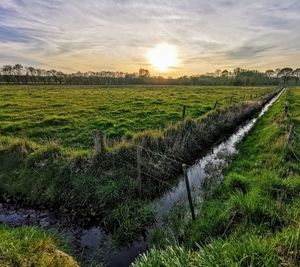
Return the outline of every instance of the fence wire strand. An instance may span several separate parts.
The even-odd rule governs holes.
[[[288,146],[291,151],[296,159],[300,162],[300,156],[299,158],[289,143]]]
[[[141,171],[141,173],[150,178],[152,178],[160,182],[167,184],[168,186],[172,186],[171,184],[161,179],[150,174],[143,171]],[[117,163],[123,166],[123,167],[128,168],[128,167],[134,171],[135,172],[137,171],[136,167],[133,167],[130,162],[130,164],[125,164],[120,162]]]
[[[142,146],[136,145],[138,147],[145,151],[146,151],[153,154],[154,155],[156,155],[167,159],[178,164],[186,164],[188,167],[189,165],[185,163],[171,158],[167,156],[157,152],[153,151]]]

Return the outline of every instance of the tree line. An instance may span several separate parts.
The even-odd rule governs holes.
[[[167,85],[247,85],[274,85],[283,82],[283,83],[292,82],[298,84],[300,76],[300,68],[293,69],[289,67],[262,72],[255,70],[236,68],[232,71],[224,70],[216,70],[215,72],[200,75],[184,76],[176,78],[170,77],[166,78],[159,76],[151,76],[149,70],[140,68],[137,73],[133,73],[106,71],[95,72],[91,71],[87,72],[78,72],[70,74],[55,70],[48,70],[15,64],[16,65],[5,65],[0,68],[0,83],[5,84],[54,84],[77,85],[128,85],[132,84]]]

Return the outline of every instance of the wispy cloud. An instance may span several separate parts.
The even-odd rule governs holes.
[[[181,65],[171,70],[170,74],[177,75],[190,72],[195,73],[210,71],[217,68],[226,68],[234,66],[265,68],[283,66],[296,66],[300,60],[300,33],[297,28],[300,23],[300,2],[296,0],[279,1],[275,0],[256,1],[246,0],[242,1],[220,0],[207,1],[203,0],[190,0],[186,1],[172,0],[92,0],[88,1],[74,0],[67,1],[59,0],[48,1],[36,0],[8,0],[0,2],[0,63],[13,63],[18,62],[71,71],[82,70],[99,70],[106,69],[130,71],[134,71],[139,67],[149,67],[146,56],[148,49],[161,42],[169,42],[177,47]]]

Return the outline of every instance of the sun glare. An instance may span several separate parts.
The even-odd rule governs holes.
[[[156,46],[149,51],[148,55],[147,55],[149,60],[153,67],[159,71],[163,72],[169,70],[170,67],[174,67],[178,64],[177,53],[176,48],[173,46],[166,43],[161,43]]]

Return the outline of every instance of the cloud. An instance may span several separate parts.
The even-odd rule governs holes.
[[[238,48],[228,52],[227,54],[230,59],[250,59],[256,57],[262,56],[264,52],[270,49],[272,49],[272,46],[266,47],[268,46],[251,46],[251,44],[246,44],[248,45],[244,45]]]
[[[0,41],[5,42],[21,42],[25,43],[30,41],[30,37],[25,34],[21,31],[18,30],[18,29],[10,27],[1,27],[0,25]]]
[[[36,0],[7,0],[0,2],[0,47],[7,49],[0,51],[0,62],[4,64],[20,62],[24,64],[29,62],[51,68],[58,68],[69,71],[110,69],[128,71],[134,71],[140,67],[149,67],[146,56],[148,50],[160,42],[168,42],[177,46],[181,64],[169,73],[175,75],[212,71],[218,68],[241,65],[249,67],[270,68],[277,66],[271,64],[281,64],[295,66],[299,63],[300,55],[298,49],[300,42],[300,33],[297,29],[300,22],[300,2],[296,0],[279,1],[275,0],[256,1],[246,0],[242,1],[220,0],[205,1],[201,0],[189,0],[185,1],[173,0],[160,1],[156,0],[92,0],[88,1],[74,0],[69,1],[57,0],[48,1]]]

